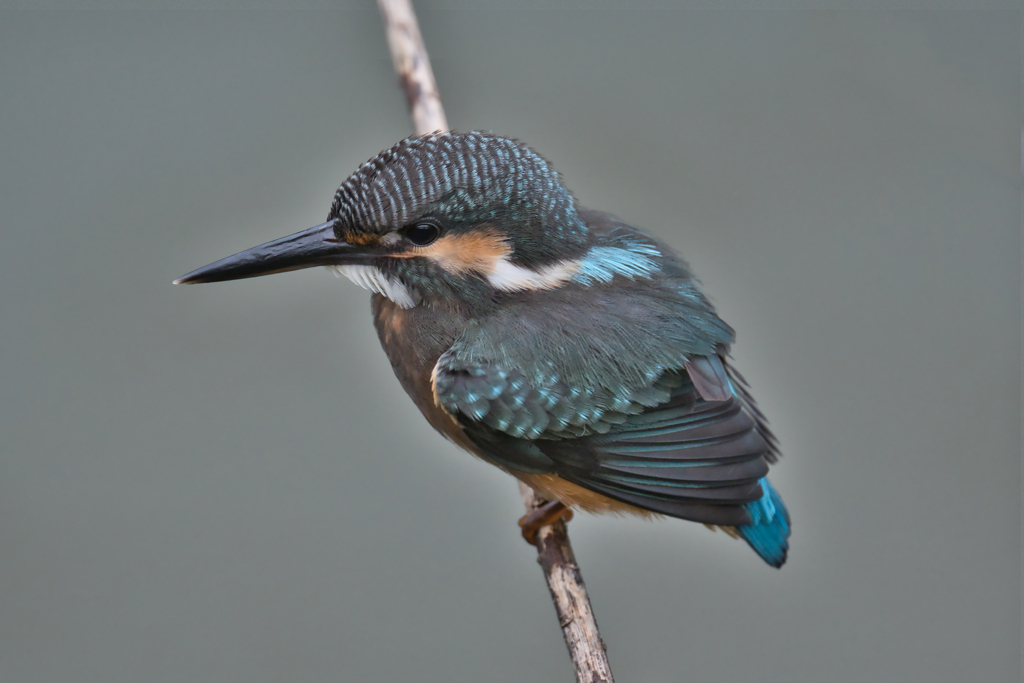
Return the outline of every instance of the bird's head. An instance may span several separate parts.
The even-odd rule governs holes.
[[[492,300],[497,292],[554,288],[574,277],[580,255],[587,250],[588,230],[577,214],[576,201],[547,162],[519,141],[474,131],[466,134],[438,133],[403,140],[360,166],[338,189],[326,223],[222,259],[180,278],[176,283],[203,283],[252,277],[316,266],[327,266],[404,307],[426,304],[471,303]]]

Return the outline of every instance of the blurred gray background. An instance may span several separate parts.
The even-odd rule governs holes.
[[[317,270],[220,285],[171,287],[173,277],[244,248],[322,222],[335,188],[359,163],[412,131],[374,6],[369,1],[308,3],[298,11],[194,11],[201,3],[153,3],[183,11],[2,11],[0,24],[0,681],[566,681],[573,676],[541,573],[514,523],[522,512],[514,480],[460,452],[431,431],[395,381],[371,327],[367,292]],[[693,524],[577,516],[571,533],[619,681],[1016,681],[1020,673],[1020,12],[552,10],[506,2],[420,6],[422,24],[451,124],[520,137],[550,159],[582,201],[646,227],[688,258],[740,338],[734,352],[780,437],[786,455],[772,476],[796,520],[789,565],[774,572],[741,543]]]

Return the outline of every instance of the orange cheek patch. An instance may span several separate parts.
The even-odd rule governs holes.
[[[345,241],[348,243],[363,246],[372,246],[377,244],[381,241],[381,236],[377,234],[360,232],[354,232],[345,234]]]
[[[438,239],[428,246],[414,248],[409,252],[409,256],[421,256],[431,259],[447,272],[460,275],[470,271],[486,275],[494,271],[497,263],[510,255],[512,251],[505,235],[493,230],[483,230],[459,235],[447,235]]]

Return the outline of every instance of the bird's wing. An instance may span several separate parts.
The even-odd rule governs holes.
[[[732,332],[718,321],[710,306],[698,312],[666,309],[678,302],[645,301],[641,307],[626,293],[608,295],[624,297],[622,301],[606,301],[595,318],[581,317],[579,306],[547,305],[541,313],[519,312],[472,327],[440,358],[434,372],[434,392],[439,405],[458,420],[469,438],[489,457],[511,470],[553,474],[603,495],[656,512],[714,524],[746,524],[751,518],[743,506],[763,496],[760,482],[773,455],[771,437],[741,384],[731,377],[721,356]]]
[[[551,294],[540,307],[524,304],[503,306],[499,312],[469,325],[451,347],[439,359],[434,370],[434,389],[439,405],[453,415],[461,415],[513,437],[525,439],[577,437],[607,431],[625,417],[668,401],[674,386],[670,371],[692,366],[700,388],[710,400],[721,395],[728,380],[717,356],[733,340],[733,333],[703,297],[682,298],[674,291],[665,296],[623,288],[583,296],[582,292]]]
[[[735,529],[767,563],[778,568],[786,559],[790,520],[782,501],[765,478],[769,464],[778,458],[776,443],[741,376],[729,365],[725,355],[732,333],[724,324],[718,325],[710,305],[696,315],[665,317],[657,302],[631,308],[628,293],[623,301],[609,300],[597,316],[581,316],[582,306],[545,305],[543,312],[511,311],[507,319],[492,320],[470,327],[438,361],[432,377],[436,402],[455,419],[484,456],[514,472],[552,474],[598,494],[657,513]]]
[[[604,434],[593,434],[571,442],[538,442],[538,448],[556,464],[553,472],[562,478],[606,496],[651,511],[710,524],[740,526],[753,522],[749,505],[765,497],[763,478],[767,475],[769,461],[776,457],[773,437],[750,409],[730,378],[724,388],[731,393],[725,400],[707,400],[689,373],[676,371],[668,374],[677,382],[667,401],[627,417]]]

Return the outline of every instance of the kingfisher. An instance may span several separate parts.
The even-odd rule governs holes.
[[[371,309],[379,340],[401,385],[433,428],[462,448],[516,477],[550,502],[520,521],[528,541],[542,525],[578,511],[689,519],[745,541],[769,565],[778,568],[786,561],[791,523],[785,505],[765,475],[781,454],[775,437],[728,354],[735,331],[721,319],[688,266],[668,246],[611,215],[582,207],[547,160],[519,141],[485,132],[439,132],[406,138],[361,165],[337,190],[325,223],[224,258],[177,279],[175,285],[225,281],[322,266],[372,292]]]

